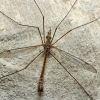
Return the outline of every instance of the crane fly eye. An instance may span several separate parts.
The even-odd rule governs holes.
[[[51,39],[51,37],[47,36],[46,35],[46,39]]]

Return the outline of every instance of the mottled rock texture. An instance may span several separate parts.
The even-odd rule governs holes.
[[[26,69],[14,75],[4,78],[0,80],[0,100],[90,100],[90,98],[82,88],[78,84],[63,68],[52,56],[49,56],[47,61],[44,79],[44,92],[42,96],[38,96],[37,90],[38,82],[43,63],[43,59],[44,55],[41,55]],[[61,49],[75,56],[80,58],[89,63],[97,69],[97,73],[93,73],[89,71],[82,69],[82,67],[74,61],[74,63],[70,62],[69,61],[61,52],[54,52],[57,57],[61,62],[67,69],[79,82],[93,99],[94,100],[100,100],[100,19],[92,23],[76,29],[69,33],[55,44],[57,46]],[[35,28],[25,26],[21,26],[16,23],[5,16],[0,12],[0,52],[16,48],[19,48],[41,44],[41,39],[39,35],[38,30]],[[43,28],[42,30],[43,25],[42,16],[38,8],[33,0],[0,0],[0,10],[5,14],[17,22],[22,24],[39,27],[42,34]],[[58,28],[55,36],[54,41],[71,29],[81,25],[89,22],[99,17],[100,17],[100,0],[77,0],[77,1],[73,8],[65,19]],[[51,29],[52,34],[57,26],[64,17],[68,12],[72,5],[74,4],[75,0],[36,0],[36,1],[40,8],[44,16],[45,26],[45,34]],[[20,51],[21,50],[17,50],[15,54],[10,55],[6,54],[0,58],[0,77],[14,72],[15,71],[25,67],[43,48],[36,49],[32,48],[33,49],[28,49]],[[10,57],[5,59],[4,56]]]

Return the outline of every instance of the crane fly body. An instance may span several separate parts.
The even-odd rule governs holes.
[[[40,96],[43,92],[44,85],[43,87],[44,77],[45,66],[47,58],[47,57],[50,53],[51,43],[51,30],[50,30],[47,35],[46,38],[46,42],[47,43],[43,44],[44,48],[44,59],[43,66],[40,77],[38,84],[38,92]]]
[[[28,25],[24,25],[17,22],[5,14],[1,11],[0,12],[1,14],[13,22],[20,26],[32,28],[37,29],[38,33],[39,36],[41,40],[41,44],[33,46],[29,46],[18,48],[7,50],[4,51],[0,53],[0,58],[8,58],[12,56],[10,55],[16,54],[14,53],[18,52],[16,53],[23,52],[23,50],[28,50],[32,51],[30,50],[35,50],[40,47],[42,46],[43,48],[43,50],[36,55],[38,56],[36,56],[23,68],[14,72],[1,77],[0,79],[13,75],[24,70],[30,66],[35,60],[36,59],[42,54],[44,55],[42,69],[38,83],[38,88],[37,90],[39,95],[41,95],[43,92],[45,87],[44,86],[44,79],[45,71],[46,63],[48,56],[48,55],[52,56],[55,60],[56,61],[60,64],[63,69],[73,78],[84,91],[92,100],[92,97],[90,95],[85,89],[72,74],[67,70],[66,65],[65,67],[63,63],[61,63],[61,62],[54,54],[54,53],[51,52],[51,49],[55,50],[55,54],[56,54],[56,51],[60,53],[59,54],[67,59],[68,59],[73,62],[74,62],[79,65],[84,69],[94,73],[97,73],[97,70],[90,64],[83,60],[79,58],[74,56],[75,55],[70,54],[67,52],[63,50],[62,50],[55,46],[55,44],[69,33],[72,32],[72,31],[84,26],[92,23],[100,19],[100,17],[97,18],[91,21],[81,25],[73,28],[68,31],[60,37],[54,42],[53,41],[55,37],[56,32],[61,23],[65,20],[71,11],[75,4],[76,4],[77,0],[75,0],[75,1],[71,7],[68,12],[65,16],[60,22],[55,29],[53,34],[52,35],[52,39],[51,36],[51,28],[48,32],[46,38],[45,35],[44,20],[44,16],[39,6],[35,0],[34,1],[35,3],[42,16],[43,24],[43,30],[42,34],[39,28],[39,27]]]

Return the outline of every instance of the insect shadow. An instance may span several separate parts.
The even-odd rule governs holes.
[[[36,59],[42,54],[43,54],[44,58],[43,62],[42,69],[39,80],[38,85],[38,93],[39,95],[43,94],[44,88],[44,75],[45,71],[46,63],[48,56],[52,56],[64,69],[79,85],[91,99],[93,99],[90,95],[85,89],[71,73],[67,70],[66,66],[62,63],[61,62],[56,56],[53,51],[58,52],[59,52],[59,54],[63,56],[67,59],[68,59],[72,62],[76,64],[76,63],[84,69],[85,69],[94,73],[97,73],[97,70],[90,64],[83,60],[79,58],[74,56],[75,55],[70,54],[67,52],[58,48],[55,44],[69,33],[72,32],[72,31],[84,26],[92,23],[98,20],[99,18],[100,20],[100,17],[95,19],[91,21],[76,27],[71,29],[65,33],[59,38],[54,42],[53,41],[55,37],[55,35],[57,32],[58,28],[65,19],[69,14],[73,8],[77,1],[78,0],[75,0],[75,1],[68,12],[65,16],[60,22],[55,29],[53,35],[52,33],[52,38],[51,35],[51,28],[48,32],[46,37],[45,35],[44,18],[44,16],[39,6],[35,0],[34,1],[42,16],[43,24],[43,32],[40,31],[39,27],[27,25],[24,25],[17,22],[2,12],[0,10],[0,13],[12,21],[20,26],[26,26],[30,28],[33,28],[37,30],[40,38],[41,40],[41,44],[36,45],[32,46],[29,46],[18,48],[13,49],[5,50],[4,51],[0,53],[0,58],[7,58],[11,57],[15,54],[17,53],[20,54],[20,52],[25,52],[23,51],[31,52],[35,51],[38,48],[42,47],[43,50],[38,53],[25,67],[21,69],[11,73],[4,76],[0,77],[0,79],[2,79],[9,76],[13,75],[24,70],[30,66],[35,60]],[[22,37],[25,38],[24,34]]]

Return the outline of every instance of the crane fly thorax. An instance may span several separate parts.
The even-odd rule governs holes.
[[[46,37],[46,43],[44,44],[44,48],[45,52],[49,52],[51,47],[51,32],[49,31],[47,36]]]

